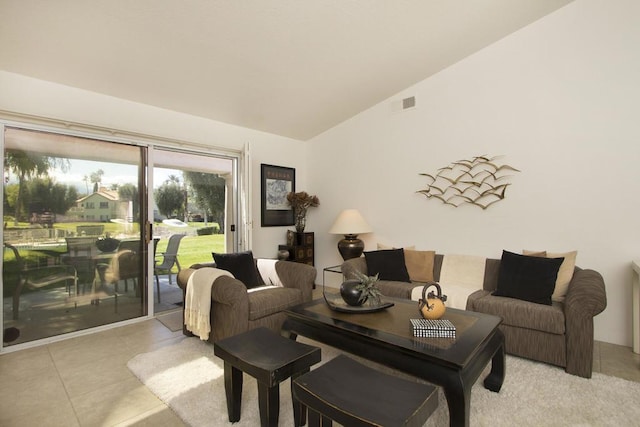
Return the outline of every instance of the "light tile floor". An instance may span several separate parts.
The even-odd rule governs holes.
[[[133,356],[175,343],[184,338],[181,331],[172,332],[155,318],[143,322],[39,347],[6,354],[0,356],[0,426],[183,426],[182,421],[162,402],[151,393],[127,368],[126,364]],[[609,375],[613,375],[640,382],[640,355],[633,353],[630,348],[597,341],[594,350],[594,370]]]

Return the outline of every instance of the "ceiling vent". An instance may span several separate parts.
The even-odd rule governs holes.
[[[402,101],[402,109],[405,110],[413,108],[415,108],[416,104],[416,101],[415,96],[411,96],[413,97],[404,98]]]

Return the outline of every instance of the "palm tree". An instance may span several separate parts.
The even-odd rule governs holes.
[[[102,169],[98,169],[96,172],[92,172],[90,175],[90,179],[94,186],[93,187],[93,191],[96,192],[99,190],[99,185],[102,181],[102,176],[104,175],[104,171]]]
[[[83,178],[84,183],[85,181],[86,190],[86,194],[89,195],[89,190],[88,185],[89,179],[88,175],[84,175]]]
[[[49,168],[59,165],[63,171],[67,170],[69,165],[68,160],[64,159],[49,157],[21,150],[6,150],[5,163],[5,168],[11,169],[18,179],[18,193],[15,204],[14,225],[18,223],[22,201],[24,194],[25,183],[27,179],[47,175]]]

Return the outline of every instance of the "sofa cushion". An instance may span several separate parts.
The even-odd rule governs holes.
[[[553,294],[552,295],[552,300],[561,302],[564,301],[570,283],[572,279],[575,268],[577,253],[577,251],[573,251],[562,253],[556,253],[544,251],[535,251],[523,250],[524,255],[538,256],[550,258],[565,258],[559,270]]]
[[[409,246],[407,247],[403,247],[405,259],[405,264],[411,281],[424,282],[434,281],[434,265],[435,251],[423,251],[415,250],[415,246]],[[380,250],[399,249],[398,248],[378,243],[377,244],[377,249]]]
[[[371,251],[364,253],[366,261],[368,274],[370,276],[374,276],[377,274],[380,280],[410,282],[409,275],[405,264],[404,249],[398,249]]]
[[[233,274],[234,277],[239,280],[249,289],[263,285],[258,275],[252,251],[245,251],[247,252],[231,253],[226,253],[222,254],[216,253],[212,253],[215,262],[218,269],[219,268],[228,271]]]
[[[468,307],[474,311],[497,316],[502,317],[504,325],[533,330],[538,330],[554,334],[565,334],[565,320],[563,310],[563,304],[554,302],[552,305],[537,304],[517,299],[496,296],[486,293],[486,295],[473,300],[473,307]]]
[[[497,288],[493,295],[515,298],[540,304],[551,305],[551,299],[560,266],[564,258],[546,258],[522,255],[503,250],[500,266]]]
[[[381,293],[385,296],[391,297],[393,298],[410,299],[412,290],[416,285],[410,282],[395,281],[379,280],[376,284]]]
[[[302,290],[295,288],[290,288],[274,286],[269,287],[258,291],[248,293],[249,305],[249,320],[256,320],[272,314],[280,312],[303,302]]]
[[[404,249],[405,265],[411,281],[425,282],[429,282],[434,280],[433,272],[434,268],[435,251],[421,251]]]

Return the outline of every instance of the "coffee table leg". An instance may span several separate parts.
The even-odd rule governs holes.
[[[224,379],[228,413],[229,422],[236,422],[240,420],[241,406],[241,400],[243,381],[243,372],[225,361],[224,364]]]
[[[443,384],[443,389],[447,402],[450,415],[450,426],[462,426],[469,427],[470,410],[471,388],[472,384],[466,388],[458,374],[454,374],[446,380],[446,384]]]
[[[487,377],[485,378],[484,383],[485,388],[494,392],[499,392],[503,383],[505,375],[505,360],[504,339],[504,335],[501,330],[497,330],[493,338],[495,340],[499,340],[498,348],[492,359],[492,365],[491,370]]]
[[[265,384],[258,382],[259,411],[260,415],[261,427],[278,427],[279,409],[280,405],[279,396],[279,384],[272,387],[270,387]]]

